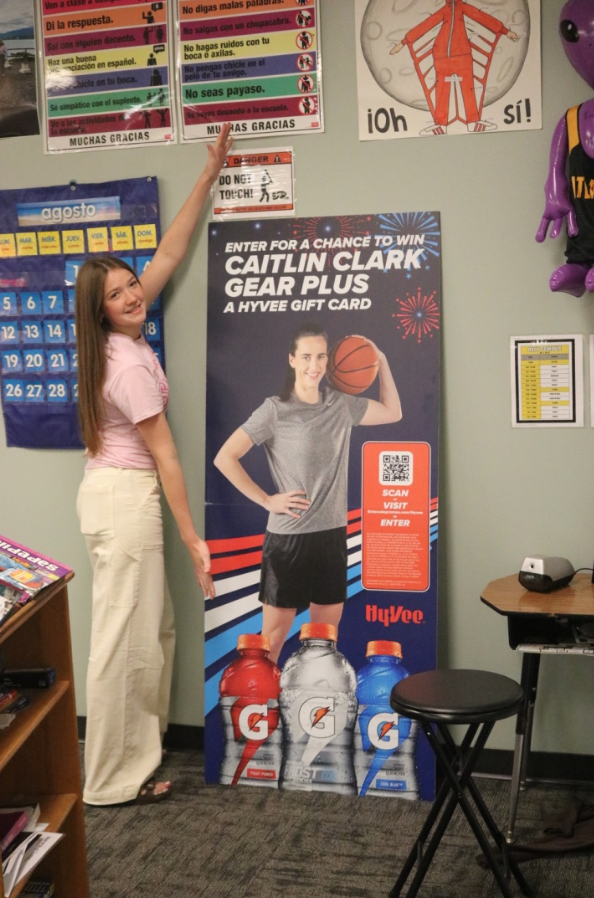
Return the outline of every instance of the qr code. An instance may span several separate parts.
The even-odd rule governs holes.
[[[413,480],[413,457],[411,453],[407,452],[381,452],[379,457],[380,467],[379,475],[380,483],[397,483],[407,485],[412,484]]]

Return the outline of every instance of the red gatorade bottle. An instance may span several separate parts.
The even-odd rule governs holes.
[[[280,691],[280,670],[269,658],[270,642],[267,636],[247,634],[239,636],[237,646],[239,655],[223,673],[219,687],[225,739],[225,745],[220,774],[220,783],[227,784],[263,785],[277,788],[281,758],[281,729],[279,723],[278,699]]]

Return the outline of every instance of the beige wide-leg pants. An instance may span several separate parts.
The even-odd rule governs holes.
[[[78,493],[77,510],[93,568],[93,599],[90,655],[87,676],[87,718],[85,752],[85,784],[83,799],[87,804],[106,805],[135,799],[142,785],[160,765],[162,734],[166,731],[175,640],[173,609],[165,578],[159,482],[155,471],[107,467],[87,470]]]

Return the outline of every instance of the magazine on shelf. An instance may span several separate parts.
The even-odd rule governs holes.
[[[28,817],[26,812],[22,810],[8,809],[0,809],[0,837],[1,835],[0,847],[3,853],[5,852],[18,835],[24,828],[28,822]]]
[[[32,872],[46,854],[53,848],[55,844],[63,838],[63,834],[44,831],[45,824],[39,824],[34,827],[33,831],[27,833],[26,839],[19,844],[17,849],[9,855],[7,860],[3,859],[2,870],[4,891],[7,896],[19,881]]]
[[[21,832],[36,824],[40,815],[40,805],[26,806],[0,808],[0,820],[1,848],[4,861],[9,853],[8,849],[15,841]]]
[[[4,622],[12,613],[47,586],[61,579],[71,572],[70,568],[48,557],[0,535],[0,624]]]

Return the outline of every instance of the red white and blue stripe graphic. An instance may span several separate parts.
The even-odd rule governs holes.
[[[206,605],[205,620],[205,714],[216,708],[219,697],[219,683],[222,673],[229,661],[228,655],[235,652],[238,635],[260,632],[262,623],[261,604],[258,598],[264,533],[257,535],[208,541],[211,557],[211,568],[216,587],[216,600]],[[361,508],[348,512],[347,535],[348,566],[347,571],[347,600],[363,592],[361,578],[362,544],[361,525]],[[438,534],[438,497],[431,500],[430,509],[430,543],[435,542]],[[309,620],[308,608],[296,614],[295,620],[287,638],[289,639],[300,631],[301,624]]]

